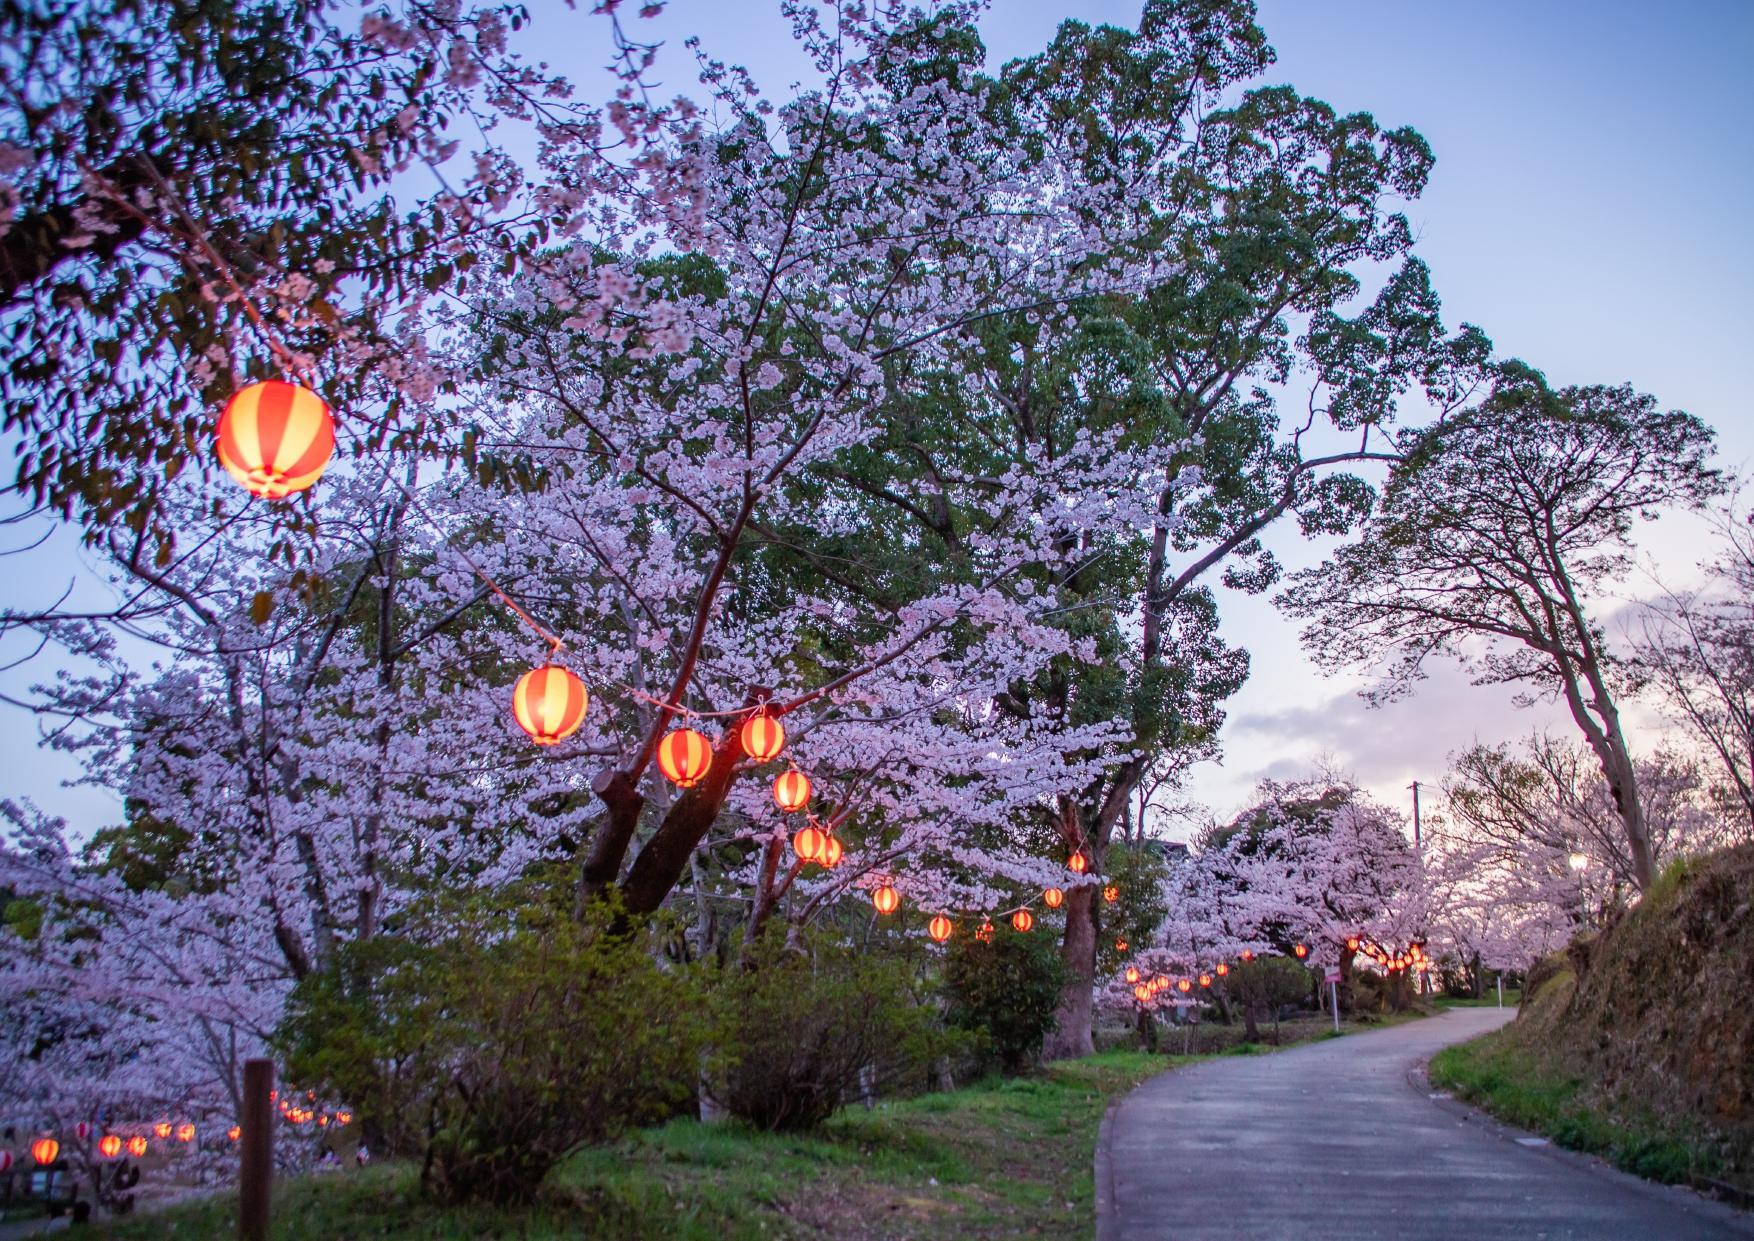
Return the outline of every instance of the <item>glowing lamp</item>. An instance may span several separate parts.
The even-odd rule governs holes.
[[[1029,932],[1034,924],[1033,915],[1026,909],[1019,909],[1012,915],[1011,924],[1016,931],[1023,933]]]
[[[1064,893],[1060,888],[1050,887],[1044,890],[1043,897],[1044,902],[1050,909],[1058,909],[1064,901]]]
[[[817,859],[818,863],[825,868],[832,869],[840,863],[844,854],[844,849],[839,839],[831,834],[826,838],[820,855]]]
[[[1219,978],[1227,976],[1229,969],[1228,964],[1221,962],[1215,968],[1215,972]]]
[[[796,833],[793,839],[793,847],[799,859],[805,862],[817,862],[821,857],[828,838],[827,834],[814,826],[809,826]]]
[[[1177,981],[1176,986],[1179,991],[1184,994],[1188,993],[1191,989],[1192,984],[1188,978],[1182,978]]]
[[[1160,991],[1168,989],[1170,985],[1170,981],[1168,977],[1164,975],[1157,975],[1152,979],[1151,984],[1154,989]]]
[[[984,943],[990,943],[994,935],[994,929],[989,919],[983,918],[982,925],[976,930],[976,938]]]
[[[1148,1002],[1151,997],[1152,993],[1151,989],[1143,985],[1138,985],[1133,988],[1133,992],[1137,1000],[1142,1004]]]
[[[900,902],[900,895],[892,885],[884,884],[876,889],[872,895],[873,904],[879,914],[886,915],[892,914],[898,909]]]
[[[239,1140],[241,1136],[241,1126],[233,1125],[227,1131],[227,1135],[228,1139],[235,1142]]]
[[[807,776],[795,770],[785,772],[775,779],[773,786],[773,795],[776,803],[783,812],[791,813],[800,810],[809,802],[811,795],[811,784]]]
[[[1118,901],[1119,897],[1119,890],[1117,885],[1106,885],[1103,890],[1103,899],[1109,903],[1114,903]]]
[[[317,481],[332,458],[336,444],[333,419],[328,405],[310,389],[285,381],[270,380],[249,385],[233,395],[221,415],[217,429],[217,455],[224,469],[251,494],[274,501],[307,489]]]
[[[1244,950],[1240,955],[1242,961],[1246,963],[1252,961],[1256,955],[1250,950]]]
[[[1301,960],[1307,956],[1309,950],[1306,944],[1299,943],[1294,946],[1294,953],[1297,958]]]
[[[1203,988],[1210,988],[1212,981],[1212,975],[1203,972],[1199,977],[1199,985]]]
[[[190,1123],[185,1123],[176,1129],[176,1137],[178,1141],[185,1144],[191,1142],[194,1138],[196,1133],[196,1129],[194,1125]]]
[[[1115,939],[1115,948],[1117,952],[1126,952],[1128,949],[1128,942],[1122,938]]]
[[[1345,941],[1348,951],[1356,952],[1358,950],[1360,943],[1359,937],[1355,936],[1348,936]]]
[[[1140,972],[1135,966],[1128,966],[1125,972],[1125,978],[1128,984],[1133,984],[1138,983],[1141,977]]]
[[[60,1145],[53,1137],[40,1137],[31,1143],[30,1152],[34,1161],[40,1166],[47,1166],[53,1164],[59,1156]]]
[[[784,746],[785,732],[779,720],[771,715],[763,713],[751,716],[742,724],[739,735],[742,747],[747,755],[757,763],[765,763],[778,756]]]
[[[136,1158],[144,1156],[148,1149],[148,1140],[142,1135],[135,1134],[127,1140],[127,1150],[130,1155]]]
[[[1088,861],[1081,850],[1073,853],[1067,863],[1070,870],[1078,874],[1084,874],[1088,868]]]
[[[339,1124],[344,1126],[350,1123],[353,1117],[351,1111],[343,1110],[337,1113],[336,1119]]]
[[[98,1143],[98,1150],[101,1157],[106,1160],[114,1160],[119,1156],[123,1148],[123,1140],[116,1134],[105,1134]]]
[[[167,1121],[162,1121],[156,1123],[153,1127],[153,1131],[156,1136],[161,1139],[168,1139],[171,1135],[173,1126]]]
[[[944,915],[940,914],[933,917],[928,924],[928,934],[935,942],[942,943],[948,940],[954,929],[953,923]]]
[[[550,664],[528,671],[515,685],[513,697],[514,719],[537,745],[547,746],[556,744],[577,730],[582,723],[588,702],[588,694],[582,681],[568,669]]]
[[[706,738],[694,729],[684,728],[668,732],[658,745],[657,758],[660,769],[667,778],[682,788],[694,787],[707,772],[711,764],[711,748]]]

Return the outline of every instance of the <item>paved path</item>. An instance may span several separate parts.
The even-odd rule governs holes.
[[[1423,1075],[1409,1073],[1438,1049],[1492,1029],[1510,1016],[1510,1010],[1464,1009],[1386,1029],[1256,1057],[1221,1058],[1154,1078],[1123,1100],[1109,1119],[1097,1157],[1098,1241],[1334,1241],[1351,1238],[1393,1239],[1508,1238],[1556,1241],[1694,1241],[1707,1238],[1754,1238],[1754,1217],[1678,1188],[1652,1185],[1570,1152],[1517,1144],[1524,1135],[1432,1097]]]

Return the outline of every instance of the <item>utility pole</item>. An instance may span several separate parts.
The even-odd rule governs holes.
[[[1413,820],[1414,840],[1416,853],[1422,854],[1420,803],[1419,799],[1420,781],[1414,780],[1410,786],[1413,797]]]

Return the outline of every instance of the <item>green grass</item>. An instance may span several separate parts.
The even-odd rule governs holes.
[[[1437,996],[1433,1002],[1440,1008],[1467,1007],[1497,1007],[1499,1002],[1496,988],[1488,988],[1483,996],[1478,999],[1467,997]],[[1517,1007],[1521,1000],[1521,988],[1506,987],[1503,996],[1504,1007],[1508,1009]]]
[[[682,1241],[815,1236],[903,1236],[920,1239],[998,1236],[1086,1237],[1094,1216],[1093,1156],[1097,1129],[1110,1101],[1151,1075],[1195,1058],[1110,1052],[1084,1060],[1055,1064],[1040,1074],[844,1112],[814,1135],[772,1135],[733,1125],[677,1121],[571,1157],[551,1174],[541,1203],[527,1209],[441,1208],[419,1198],[416,1168],[400,1164],[288,1181],[275,1190],[275,1238],[604,1238]],[[232,1197],[226,1194],[117,1223],[101,1235],[119,1239],[223,1236],[236,1229]]]
[[[1545,1135],[1563,1147],[1603,1156],[1625,1171],[1662,1182],[1683,1182],[1720,1175],[1720,1159],[1704,1142],[1694,1138],[1654,1112],[1607,1108],[1587,1098],[1584,1080],[1558,1065],[1513,1044],[1507,1031],[1496,1031],[1481,1038],[1440,1051],[1430,1063],[1430,1079],[1512,1124]]]

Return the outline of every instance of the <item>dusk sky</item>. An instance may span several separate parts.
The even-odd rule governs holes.
[[[1754,348],[1754,2],[1689,0],[1671,4],[1495,0],[1456,5],[1383,0],[1263,0],[1260,19],[1280,56],[1268,79],[1426,135],[1438,157],[1430,188],[1409,212],[1450,324],[1478,323],[1504,355],[1523,357],[1558,383],[1630,382],[1670,406],[1699,414],[1720,431],[1723,464],[1740,470],[1754,458],[1754,425],[1740,375]],[[1308,668],[1291,625],[1265,599],[1226,595],[1221,604],[1226,638],[1252,652],[1254,676],[1231,704],[1223,764],[1198,770],[1188,792],[1220,816],[1234,810],[1261,775],[1296,776],[1323,755],[1399,805],[1409,780],[1438,781],[1448,753],[1473,741],[1515,738],[1552,713],[1515,710],[1504,692],[1470,687],[1462,675],[1443,669],[1413,699],[1381,711],[1366,710],[1348,682],[1325,680]],[[710,55],[744,64],[776,95],[806,71],[775,4],[764,0],[672,0],[663,19],[639,26],[672,41],[661,55],[666,89],[685,90],[690,60],[679,39],[697,32]],[[15,707],[0,708],[7,760],[6,796],[26,795],[88,830],[115,816],[115,801],[95,791],[60,788],[76,771],[67,757],[36,752],[37,723]],[[984,26],[993,63],[1040,49],[1069,10],[1086,22],[1132,25],[1138,3],[997,0]],[[46,603],[67,579],[74,540],[60,537],[41,553],[12,562],[0,603]],[[577,47],[582,81],[601,58],[601,27],[556,3],[538,8],[539,29],[557,47]],[[1702,550],[1696,528],[1671,520],[1645,546],[1666,577],[1685,578]],[[1318,562],[1324,549],[1303,543],[1289,525],[1272,542],[1290,568]],[[53,671],[41,662],[0,677],[0,690],[15,695]],[[1656,739],[1648,714],[1639,739]]]

